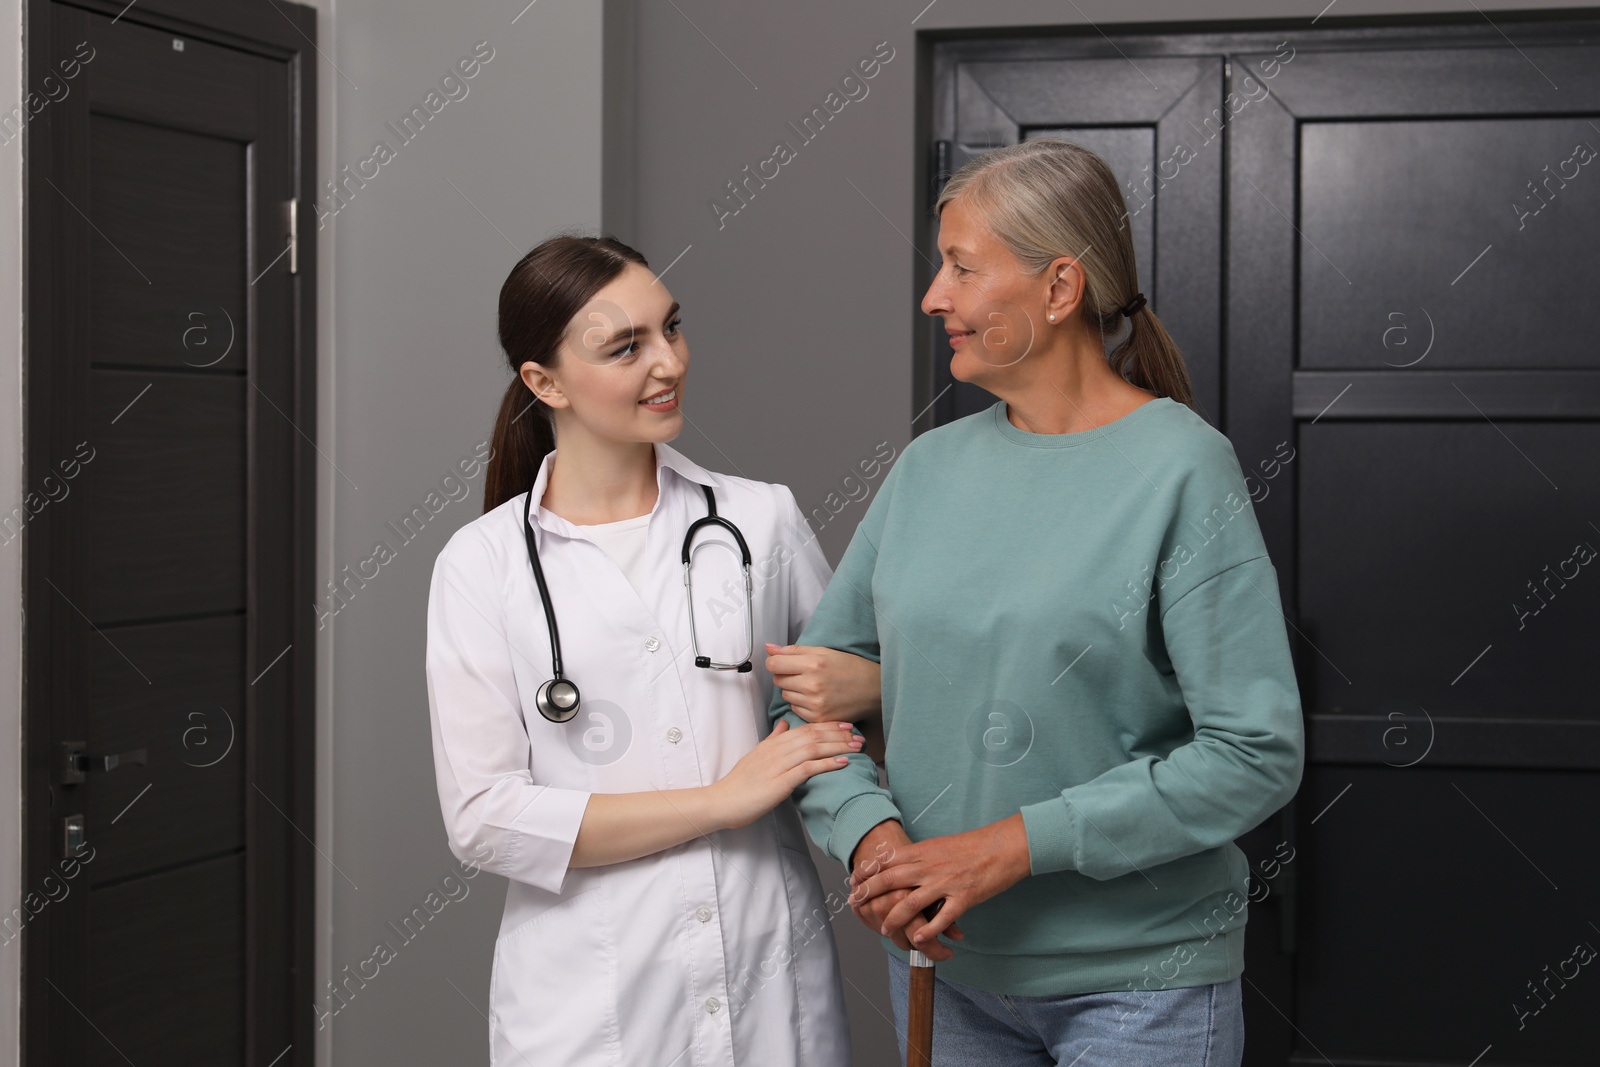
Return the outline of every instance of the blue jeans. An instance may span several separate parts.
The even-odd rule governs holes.
[[[999,995],[936,977],[933,1049],[933,1067],[1198,1067],[1239,1067],[1243,1055],[1244,1025],[1240,979],[1200,986],[1048,996]],[[889,954],[890,985],[901,1063],[905,1061],[906,1022],[909,980],[908,964]]]

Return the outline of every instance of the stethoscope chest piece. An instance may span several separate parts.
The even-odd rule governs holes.
[[[565,723],[575,717],[579,709],[579,692],[574,683],[567,679],[558,677],[546,681],[539,688],[536,694],[536,703],[540,712],[547,720],[557,723]]]

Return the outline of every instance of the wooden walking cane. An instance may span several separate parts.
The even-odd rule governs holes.
[[[933,963],[921,950],[911,949],[910,956],[907,1030],[907,1052],[906,1067],[932,1067],[933,1021],[935,986],[935,972]],[[941,899],[923,910],[926,919],[931,920],[943,904]]]

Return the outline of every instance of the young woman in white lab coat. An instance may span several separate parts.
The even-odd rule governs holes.
[[[847,904],[844,884],[825,897],[789,794],[801,781],[861,759],[862,734],[837,721],[767,731],[774,669],[786,697],[864,712],[879,707],[878,664],[829,649],[763,649],[795,641],[832,573],[787,487],[709,472],[666,444],[680,433],[688,356],[675,301],[636,251],[612,239],[564,236],[547,240],[515,265],[499,294],[499,336],[515,373],[500,408],[485,486],[485,514],[455,533],[436,559],[429,596],[426,665],[437,783],[450,848],[456,856],[511,880],[491,966],[491,1065],[836,1067],[849,1062],[848,1031],[830,920]],[[549,627],[525,543],[523,514],[532,493],[531,524],[560,640],[563,675],[581,690],[578,715],[563,724],[541,715],[535,693],[554,673]],[[745,581],[736,539],[716,524],[697,531],[693,558],[694,636],[681,556],[688,527],[708,512],[704,486],[714,491],[716,512],[739,527],[752,559],[753,627],[746,623]],[[720,664],[744,660],[752,628],[751,671],[697,668],[694,650]]]

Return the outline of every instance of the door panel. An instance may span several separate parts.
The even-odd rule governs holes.
[[[177,372],[147,373],[91,368],[92,421],[102,427],[96,460],[84,471],[85,532],[89,566],[88,611],[97,624],[151,619],[163,616],[241,612],[246,609],[247,386],[243,375]]]
[[[107,241],[91,243],[90,344],[97,365],[137,365],[237,375],[244,374],[245,339],[229,336],[229,324],[247,324],[245,301],[248,279],[231,267],[244,262],[246,247],[247,147],[255,133],[241,121],[233,137],[206,135],[90,112],[90,199],[96,224],[125,238],[114,247]]]
[[[180,52],[168,33],[89,15],[87,31],[97,59],[86,67],[80,131],[84,167],[64,174],[68,198],[81,191],[85,225],[77,233],[90,264],[89,285],[67,296],[84,314],[88,349],[71,355],[88,387],[85,436],[94,436],[97,459],[84,470],[75,519],[85,563],[78,600],[93,630],[78,629],[78,650],[94,664],[81,691],[89,752],[147,751],[147,764],[90,773],[61,792],[81,815],[96,859],[88,868],[86,998],[77,1005],[94,1026],[78,1030],[89,1065],[162,1059],[190,1062],[243,1062],[248,975],[243,945],[252,920],[243,876],[251,849],[247,788],[255,730],[272,727],[242,680],[248,665],[251,440],[249,378],[251,362],[282,360],[283,323],[250,337],[257,318],[243,296],[251,278],[252,183],[281,203],[288,193],[282,128],[263,143],[261,67],[273,61],[183,38]],[[199,768],[183,758],[193,724],[220,735],[231,721],[243,736],[217,764]],[[220,335],[226,319],[241,335],[226,358],[208,367],[222,348],[185,346],[193,322]],[[209,1023],[186,1025],[193,1003],[208,1006]],[[209,101],[197,116],[188,104],[195,96]],[[282,241],[282,222],[272,228],[272,244]]]
[[[1573,150],[1582,143],[1600,146],[1596,129],[1583,118],[1464,118],[1301,123],[1299,227],[1303,234],[1298,332],[1301,368],[1374,368],[1415,366],[1432,370],[1510,366],[1532,368],[1600,367],[1593,339],[1600,330],[1600,304],[1591,299],[1594,279],[1590,271],[1549,270],[1549,265],[1593,262],[1592,236],[1600,226],[1600,165],[1579,164]],[[1369,329],[1351,330],[1353,324],[1383,323],[1390,343]]]
[[[1600,516],[1600,486],[1593,469],[1600,447],[1600,424],[1500,423],[1561,491],[1566,506],[1554,510],[1552,485],[1488,421],[1423,421],[1329,420],[1306,426],[1299,434],[1299,551],[1306,561],[1335,561],[1336,565],[1302,566],[1299,599],[1301,624],[1315,627],[1318,654],[1305,663],[1300,686],[1307,706],[1335,714],[1404,712],[1422,726],[1425,707],[1441,733],[1434,756],[1498,765],[1505,755],[1495,724],[1512,715],[1527,752],[1546,726],[1566,726],[1595,721],[1589,657],[1596,650],[1595,593],[1585,594],[1585,568],[1567,566],[1570,582],[1558,573],[1578,544],[1600,540],[1584,516]],[[1558,729],[1541,752],[1550,765],[1600,767],[1571,748],[1571,730]],[[1488,742],[1475,760],[1466,740],[1479,735]],[[1358,568],[1360,584],[1351,588],[1350,568]],[[1422,672],[1419,664],[1437,664],[1441,669]]]
[[[1479,1063],[1576,1064],[1594,1061],[1594,1017],[1580,977],[1563,990],[1558,978],[1547,1010],[1524,1019],[1521,1029],[1513,1006],[1540,1007],[1525,983],[1542,981],[1583,940],[1600,946],[1600,936],[1565,908],[1538,906],[1537,902],[1582,894],[1593,900],[1593,862],[1574,847],[1569,822],[1549,817],[1553,811],[1592,812],[1600,805],[1600,780],[1590,773],[1542,772],[1531,805],[1526,774],[1497,770],[1432,767],[1432,756],[1410,769],[1312,766],[1301,789],[1300,808],[1314,815],[1348,790],[1305,836],[1316,841],[1295,859],[1304,863],[1294,1021],[1299,1033],[1290,1063],[1385,1064],[1467,1064],[1491,1045]],[[1361,863],[1320,839],[1335,821],[1360,829]]]
[[[138,848],[97,847],[91,886],[119,884],[132,877],[241,851],[247,846],[244,813],[245,787],[241,756],[248,740],[240,735],[248,724],[237,712],[245,703],[246,617],[243,613],[230,617],[217,616],[105,628],[115,647],[103,640],[89,651],[89,734],[109,752],[148,748],[148,766],[106,776],[83,800],[88,828],[109,827],[132,804],[140,815]],[[243,922],[242,902],[234,901],[236,922]]]
[[[162,1053],[177,1049],[182,1058],[166,1062],[201,1064],[241,1063],[245,1039],[245,1002],[235,982],[225,976],[243,974],[246,964],[245,930],[236,905],[246,890],[245,858],[237,853],[190,865],[161,878],[142,878],[97,890],[89,938],[96,948],[88,999],[95,1007],[94,1021],[107,1040],[90,1042],[88,1063],[96,1067],[126,1067],[127,1063],[161,1062]],[[174,1002],[181,1006],[183,1034],[173,1034]]]

